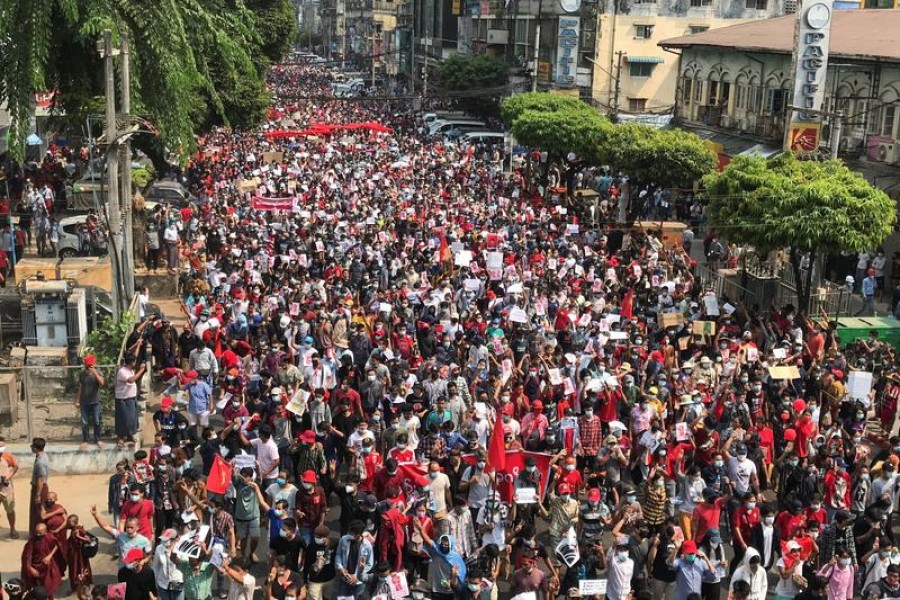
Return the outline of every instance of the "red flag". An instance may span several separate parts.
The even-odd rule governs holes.
[[[231,483],[233,470],[231,465],[220,456],[216,455],[209,475],[207,479],[207,491],[218,494],[225,494],[228,490]]]
[[[488,443],[488,449],[487,464],[485,470],[487,472],[503,472],[506,468],[506,451],[504,443],[504,429],[502,419],[498,416],[495,420],[492,435]]]
[[[445,234],[442,231],[440,234],[440,242],[439,259],[441,263],[449,262],[452,258],[452,254],[447,242]]]
[[[548,474],[550,470],[550,461],[553,457],[548,453],[540,453],[514,450],[505,452],[505,458],[506,462],[504,472],[497,477],[497,488],[504,502],[512,502],[514,498],[515,479],[525,468],[525,462],[528,457],[534,457],[538,471],[541,475],[540,482],[540,496],[544,498],[548,482]],[[477,457],[473,454],[466,454],[461,457],[466,464],[475,465]]]
[[[629,288],[622,300],[620,310],[621,319],[631,319],[633,316],[634,290],[633,288]]]
[[[406,480],[411,481],[416,487],[422,487],[429,484],[429,480],[426,471],[417,464],[413,463],[398,464],[398,471],[404,476]]]

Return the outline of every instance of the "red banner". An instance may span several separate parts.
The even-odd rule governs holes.
[[[539,493],[541,498],[544,497],[548,481],[551,454],[525,451],[506,451],[505,462],[505,468],[497,472],[498,478],[498,484],[497,488],[504,502],[511,502],[514,495],[515,482],[518,476],[525,468],[525,461],[529,456],[535,459],[538,472],[541,476]],[[461,457],[467,464],[474,465],[476,461],[474,454],[468,454]]]
[[[270,211],[279,210],[285,210],[289,211],[293,209],[294,198],[290,197],[283,198],[279,198],[255,196],[252,200],[251,207],[256,210]]]

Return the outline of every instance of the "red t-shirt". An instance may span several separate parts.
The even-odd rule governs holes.
[[[702,502],[696,505],[693,514],[693,518],[697,523],[697,529],[694,533],[694,541],[702,541],[707,532],[711,529],[719,529],[722,508],[724,505],[724,499],[721,496],[711,503]]]
[[[130,518],[137,518],[139,521],[139,533],[152,540],[153,538],[152,518],[154,513],[154,507],[153,502],[147,499],[143,499],[138,502],[134,502],[129,499],[123,503],[121,510],[121,519],[123,522]]]

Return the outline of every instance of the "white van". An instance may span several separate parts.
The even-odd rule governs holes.
[[[501,132],[485,131],[471,131],[463,134],[458,140],[462,143],[476,143],[499,144],[507,143],[509,140],[509,135]]]
[[[423,120],[426,126],[428,126],[435,121],[450,118],[464,118],[466,117],[465,113],[458,111],[449,111],[445,112],[439,111],[426,113],[423,116]]]
[[[429,135],[436,135],[443,134],[452,129],[460,127],[486,127],[486,124],[482,121],[475,119],[453,119],[451,120],[439,120],[432,123],[429,130]]]

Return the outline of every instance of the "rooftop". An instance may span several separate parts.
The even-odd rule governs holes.
[[[900,10],[835,10],[833,15],[830,44],[830,58],[875,60],[900,62]],[[666,48],[719,47],[754,52],[784,54],[791,54],[793,50],[796,15],[753,21],[737,25],[709,30],[701,33],[662,40],[658,45]]]

